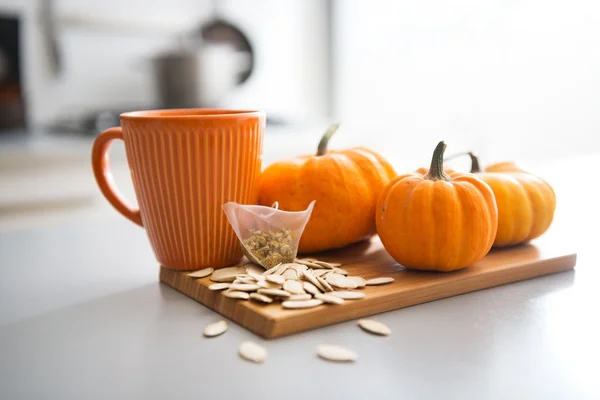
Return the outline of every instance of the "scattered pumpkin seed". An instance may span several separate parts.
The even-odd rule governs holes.
[[[276,297],[286,298],[290,297],[290,293],[286,291],[279,289],[259,289],[258,292],[260,294]]]
[[[281,276],[282,276],[287,279],[294,280],[298,280],[299,278],[298,271],[292,268],[288,268]]]
[[[311,283],[321,291],[321,292],[325,292],[326,290],[318,279],[318,278],[313,276],[310,270],[308,270],[303,272],[303,276]]]
[[[303,284],[299,281],[293,280],[287,280],[283,285],[283,289],[291,294],[304,294],[305,292],[303,288]]]
[[[228,283],[215,283],[208,286],[209,290],[213,290],[216,291],[225,289],[229,288],[230,284]]]
[[[316,295],[321,293],[317,287],[313,284],[305,281],[304,283],[303,281],[303,289],[307,292],[311,294],[316,296]]]
[[[321,266],[318,264],[312,262],[305,259],[296,259],[296,263],[302,264],[312,268],[323,268],[323,266]]]
[[[265,361],[267,357],[267,352],[265,348],[253,342],[248,341],[241,344],[239,348],[239,354],[245,359],[257,363],[261,363]]]
[[[247,276],[249,277],[239,277],[239,275],[233,283],[236,284],[256,284],[256,280],[254,278]]]
[[[365,282],[366,285],[369,286],[377,285],[381,285],[393,282],[394,280],[394,278],[388,277],[380,277],[378,278],[370,279]]]
[[[233,282],[236,278],[238,274],[245,273],[246,269],[242,266],[236,266],[215,270],[210,277],[210,280],[214,282]]]
[[[331,269],[336,268],[341,266],[341,264],[339,263],[331,263],[323,261],[317,260],[316,259],[313,263],[320,266]]]
[[[303,294],[291,294],[289,298],[286,300],[293,301],[298,301],[309,300],[312,298],[311,294],[305,293]]]
[[[317,346],[317,352],[318,356],[324,359],[329,361],[342,362],[354,362],[357,358],[357,354],[353,351],[342,346],[322,344]]]
[[[229,289],[225,291],[224,290],[223,295],[226,297],[236,299],[241,299],[245,300],[249,299],[249,295],[247,292],[231,290]]]
[[[234,291],[253,292],[259,289],[261,289],[261,286],[257,284],[235,283],[234,283],[230,285],[229,289]]]
[[[366,319],[362,319],[358,321],[358,325],[364,330],[370,333],[376,334],[378,335],[387,336],[391,334],[391,329],[383,323],[373,320]]]
[[[348,280],[346,281],[351,281],[355,283],[357,288],[362,288],[366,285],[366,281],[362,277],[358,276],[350,276],[346,278]]]
[[[312,270],[312,272],[313,276],[317,277],[331,272],[333,270],[325,269],[315,269],[317,270]]]
[[[203,278],[210,275],[214,272],[214,269],[212,268],[206,268],[199,270],[188,274],[189,277],[196,278]]]
[[[324,279],[331,285],[337,287],[341,289],[345,289],[346,287],[346,277],[343,275],[335,273],[329,273]]]
[[[280,275],[268,275],[267,277],[266,275],[266,280],[273,283],[281,285],[286,281],[285,277],[284,277]]]
[[[327,292],[333,292],[334,290],[328,282],[322,277],[316,277],[317,280],[325,290]]]
[[[316,299],[309,299],[311,300],[295,301],[291,301],[287,300],[282,302],[282,306],[285,308],[290,309],[295,309],[310,308],[318,306],[324,303],[323,302],[323,301]]]
[[[281,263],[280,263],[262,273],[262,275],[267,276],[272,274],[280,268]]]
[[[334,296],[330,294],[324,294],[320,293],[316,295],[315,294],[315,298],[325,302],[323,303],[334,304],[340,305],[338,304],[343,304],[345,300],[342,298]]]
[[[249,297],[250,299],[258,301],[262,303],[268,304],[272,303],[273,299],[270,297],[262,294],[256,293],[250,293]]]
[[[347,300],[352,300],[361,299],[365,297],[365,293],[361,292],[343,291],[336,291],[329,294]]]
[[[206,327],[205,328],[203,332],[204,336],[209,337],[214,337],[222,334],[226,331],[228,327],[226,321],[222,320],[215,323],[211,324]]]
[[[247,274],[248,274],[250,278],[257,282],[264,281],[266,277],[261,274],[251,270],[247,270]]]

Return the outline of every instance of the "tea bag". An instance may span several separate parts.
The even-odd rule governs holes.
[[[315,202],[313,200],[306,210],[297,212],[279,210],[277,202],[271,207],[255,205],[244,205],[233,202],[225,203],[222,207],[228,219],[239,239],[244,253],[249,260],[268,269],[280,263],[294,262],[297,254],[299,241],[312,212]]]

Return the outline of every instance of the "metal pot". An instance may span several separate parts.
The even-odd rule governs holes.
[[[204,44],[197,49],[179,50],[158,55],[153,58],[153,68],[155,85],[161,107],[168,108],[205,108],[219,107],[238,84],[240,71],[244,71],[248,61],[246,54],[237,52],[232,45],[219,43],[221,44]]]

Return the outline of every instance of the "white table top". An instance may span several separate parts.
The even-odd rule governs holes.
[[[600,299],[597,246],[599,217],[596,181],[578,172],[595,165],[597,158],[584,159],[569,172],[565,164],[557,164],[546,171],[567,171],[555,180],[559,201],[556,221],[544,241],[561,232],[578,245],[578,263],[575,270],[377,315],[394,331],[390,338],[373,337],[361,331],[354,321],[266,342],[233,323],[224,335],[209,340],[201,337],[204,326],[220,319],[219,315],[158,282],[158,268],[144,232],[117,214],[40,228],[0,233],[0,399],[182,399],[321,398],[434,399],[600,399],[600,386],[597,382],[600,329],[598,314]],[[359,360],[351,365],[330,364],[315,357],[315,346],[322,343],[342,344],[356,350]],[[253,340],[267,347],[270,356],[262,366],[238,358],[237,347],[245,340]]]

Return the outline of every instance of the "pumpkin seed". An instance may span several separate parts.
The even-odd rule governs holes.
[[[317,260],[316,259],[313,263],[321,266],[327,268],[331,269],[336,268],[341,266],[343,264],[337,263],[331,263],[323,261]]]
[[[298,280],[299,278],[298,272],[294,269],[290,268],[288,268],[281,276],[287,279],[294,280]]]
[[[287,280],[283,285],[283,289],[291,294],[304,294],[305,292],[303,288],[303,284],[299,281],[293,280]]]
[[[393,282],[394,280],[394,278],[388,277],[380,277],[378,278],[370,279],[365,282],[366,285],[368,286],[377,285],[381,285]]]
[[[345,278],[344,283],[346,289],[356,289],[358,286],[357,282],[354,281],[347,278]]]
[[[317,352],[318,356],[324,359],[329,361],[342,362],[352,362],[357,360],[357,354],[353,351],[342,346],[330,345],[323,344],[317,346]]]
[[[326,291],[321,282],[319,282],[318,278],[313,276],[310,270],[308,270],[303,272],[303,276],[311,283],[316,287],[322,292]]]
[[[347,280],[352,282],[355,283],[357,288],[361,288],[365,286],[366,282],[363,277],[357,276],[350,276],[346,278]]]
[[[262,281],[257,281],[256,284],[260,286],[262,288],[269,288],[271,284],[265,280],[260,280]]]
[[[298,301],[309,300],[312,298],[311,294],[305,293],[303,294],[293,294],[286,300],[293,301]]]
[[[278,270],[281,265],[281,263],[278,264],[262,273],[262,275],[267,276],[272,274],[276,271]]]
[[[312,262],[305,259],[296,259],[296,263],[300,264],[305,265],[312,268],[323,268],[323,266],[321,266],[318,264]]]
[[[214,337],[220,335],[226,331],[228,327],[226,321],[222,320],[215,323],[211,324],[206,327],[205,328],[203,332],[204,336],[209,337]]]
[[[250,278],[255,279],[253,280],[257,282],[264,281],[266,277],[259,273],[257,273],[254,271],[248,270],[247,273],[248,274]]]
[[[250,293],[249,298],[266,304],[272,303],[273,299],[272,298],[262,294],[256,293]]]
[[[267,277],[266,275],[266,280],[273,283],[280,285],[283,285],[284,282],[285,284],[286,278],[280,275],[268,275]]]
[[[256,284],[251,284],[241,283],[235,284],[235,283],[230,285],[229,289],[235,291],[252,292],[257,290],[261,288],[261,286]]]
[[[208,286],[209,290],[213,290],[216,291],[225,289],[229,288],[230,284],[228,283],[215,283]]]
[[[331,285],[337,287],[341,289],[345,289],[346,287],[346,277],[343,275],[335,273],[329,273],[325,278],[326,281]]]
[[[332,292],[331,295],[347,300],[350,300],[361,299],[365,297],[365,293],[361,292],[341,291],[335,291],[337,292]]]
[[[332,272],[337,273],[346,276],[350,275],[349,274],[348,271],[345,270],[341,268],[333,268]]]
[[[326,292],[332,292],[333,290],[333,289],[329,283],[322,277],[318,277],[316,278],[323,288],[324,288]]]
[[[313,276],[317,277],[331,272],[333,270],[325,269],[315,269],[317,270],[312,270],[312,272]]]
[[[289,264],[281,264],[278,268],[273,274],[278,275],[284,274],[283,273],[288,267]]]
[[[241,277],[240,279],[239,275],[233,283],[236,284],[241,284],[239,283],[246,284],[256,284],[256,280],[253,278],[248,276],[246,277]]]
[[[249,299],[249,295],[247,292],[231,290],[229,289],[225,291],[224,290],[223,295],[226,297],[236,299],[241,299],[245,300]]]
[[[214,282],[233,282],[236,278],[238,274],[245,273],[245,267],[241,266],[236,266],[215,270],[210,277],[210,280]]]
[[[325,294],[319,293],[315,295],[315,298],[320,300],[324,302],[324,303],[335,304],[342,304],[344,303],[344,299],[339,297],[334,296],[330,294]]]
[[[317,287],[313,284],[309,282],[303,282],[303,289],[307,292],[313,295],[316,295],[321,293]]]
[[[382,323],[374,320],[362,319],[358,321],[358,325],[364,330],[370,333],[376,334],[378,335],[387,336],[391,334],[391,331],[389,327]]]
[[[285,308],[290,309],[295,309],[310,308],[315,307],[320,305],[324,302],[323,301],[316,299],[309,299],[311,300],[295,301],[291,301],[287,300],[282,302],[282,306]]]
[[[255,343],[249,341],[241,344],[239,348],[239,352],[240,356],[249,361],[257,363],[261,363],[265,361],[267,357],[267,352],[265,348]]]
[[[257,293],[269,296],[285,298],[289,298],[291,294],[286,291],[278,289],[259,289]]]
[[[189,277],[196,278],[203,278],[213,273],[215,269],[211,268],[205,268],[200,270],[199,270],[188,274]]]

